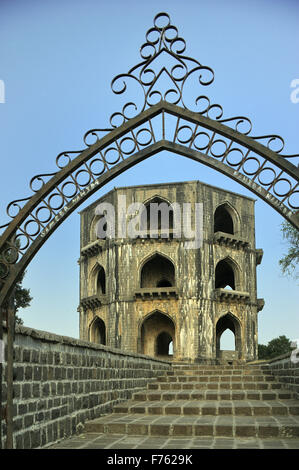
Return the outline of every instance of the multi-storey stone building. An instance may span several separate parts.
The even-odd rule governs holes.
[[[225,359],[246,361],[257,358],[258,311],[263,308],[263,299],[257,299],[256,267],[261,261],[263,252],[255,248],[255,224],[253,199],[196,181],[179,183],[173,183],[116,188],[81,212],[80,301],[80,339],[97,342],[125,350],[150,355],[172,356],[176,360],[211,362]],[[127,209],[131,203],[144,203],[148,219],[150,206],[152,202],[168,204],[170,211],[168,234],[160,220],[154,238],[149,226],[136,238],[131,238],[122,231],[120,239],[117,229],[114,237],[99,238],[99,227],[102,227],[102,237],[108,229],[102,216],[95,212],[100,203],[111,203],[115,210],[115,229],[125,222],[127,228],[135,213],[128,214]],[[195,203],[203,203],[202,232],[202,246],[198,248],[186,248],[187,236],[176,237],[177,219],[172,209],[173,202],[184,208],[183,203],[191,203],[191,224],[195,224]],[[235,351],[228,353],[220,350],[220,339],[223,332],[228,329],[235,335]],[[125,218],[120,222],[120,204]]]

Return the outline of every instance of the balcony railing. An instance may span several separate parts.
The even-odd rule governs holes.
[[[238,237],[235,235],[230,234],[217,231],[219,232],[214,233],[214,242],[215,242],[222,245],[230,246],[234,248],[246,248],[250,245],[249,244],[248,240],[244,239],[245,238]]]
[[[105,240],[97,240],[95,241],[90,243],[81,248],[81,256],[85,257],[89,257],[94,256],[101,252],[103,249],[103,244]]]
[[[79,305],[85,309],[89,309],[93,310],[102,306],[103,303],[105,302],[106,296],[105,294],[96,294],[98,295],[87,296],[89,297],[82,298]]]
[[[249,300],[250,294],[247,292],[232,290],[225,289],[221,288],[217,288],[216,287],[215,292],[216,299],[219,299],[220,301],[227,300],[240,301],[244,301]]]
[[[263,256],[263,250],[261,249],[257,249],[256,252],[256,263],[257,265],[261,264]]]
[[[146,299],[163,298],[175,297],[177,299],[178,295],[176,287],[148,287],[146,288],[140,288],[136,290],[134,294],[136,298],[140,298],[146,300]]]
[[[259,298],[258,300],[257,298],[257,308],[258,312],[262,310],[264,308],[265,302],[263,298]]]

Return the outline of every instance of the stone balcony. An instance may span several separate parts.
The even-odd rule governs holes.
[[[134,294],[135,298],[140,298],[143,300],[153,299],[158,298],[166,298],[173,297],[178,298],[178,295],[176,287],[161,287],[157,288],[152,287],[148,288],[142,288],[135,290]]]
[[[262,310],[264,308],[265,302],[263,298],[259,298],[258,300],[257,298],[257,308],[258,312]]]
[[[81,248],[81,256],[85,257],[89,257],[94,256],[101,252],[103,249],[103,243],[106,241],[104,240],[97,240]]]
[[[245,239],[238,237],[235,235],[230,234],[218,231],[219,232],[214,233],[214,242],[217,243],[221,245],[230,246],[230,247],[239,249],[242,248],[248,248],[249,246],[249,242]]]
[[[263,250],[261,249],[257,249],[256,252],[256,263],[257,265],[261,264],[263,256]]]
[[[245,301],[249,300],[250,296],[249,292],[245,292],[241,291],[231,290],[220,288],[216,288],[215,291],[215,297],[217,300],[224,301]]]
[[[105,300],[106,296],[102,294],[103,295],[95,295],[87,297],[81,299],[80,304],[81,308],[82,306],[84,310],[89,309],[93,310],[96,308],[102,307],[101,306]]]

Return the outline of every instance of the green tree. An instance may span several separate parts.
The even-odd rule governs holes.
[[[15,309],[16,313],[21,308],[25,308],[30,306],[30,301],[31,303],[32,298],[30,295],[30,289],[27,289],[21,286],[26,272],[26,270],[21,276],[15,287]],[[16,314],[15,319],[16,317],[16,323],[18,324],[22,324],[24,323],[22,319]]]
[[[283,238],[287,240],[289,246],[288,253],[281,259],[279,261],[283,274],[292,275],[295,279],[299,279],[299,273],[295,271],[297,266],[299,262],[299,231],[293,226],[289,222],[284,222],[282,225]]]
[[[292,350],[291,346],[291,342],[286,336],[282,335],[277,338],[274,339],[269,342],[267,347],[268,351],[269,358],[273,358],[280,355],[291,352]]]
[[[30,293],[30,289],[27,289],[22,286],[23,281],[26,271],[24,271],[20,276],[15,286],[15,312],[17,313],[20,308],[25,308],[29,306],[32,299]],[[6,259],[7,257],[12,260],[15,256],[15,250],[10,250],[5,254]],[[23,320],[16,314],[15,316],[15,320],[17,324],[24,324]],[[0,261],[5,257],[0,255]],[[17,246],[20,245],[17,239]],[[3,269],[0,265],[0,270]]]
[[[267,356],[267,352],[268,350],[267,346],[262,344],[258,344],[258,359],[263,360],[261,359],[265,359],[269,358]]]
[[[271,359],[284,354],[293,352],[292,351],[291,345],[291,341],[284,335],[279,336],[279,337],[272,340],[266,345],[259,344],[258,347],[258,358],[261,359]]]

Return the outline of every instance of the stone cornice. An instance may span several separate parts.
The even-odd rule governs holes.
[[[215,288],[215,297],[221,301],[225,300],[238,301],[248,301],[250,297],[250,296],[249,292],[238,291],[219,288]]]
[[[261,264],[263,256],[264,253],[262,249],[256,249],[256,263],[257,265]]]
[[[161,287],[159,288],[142,288],[135,290],[134,294],[135,298],[140,298],[144,300],[150,299],[175,297],[177,300],[178,296],[177,289],[174,287]]]
[[[103,245],[105,241],[106,240],[97,240],[81,248],[81,256],[84,257],[89,257],[94,256],[103,251]]]
[[[214,242],[223,245],[238,249],[243,248],[248,248],[249,246],[249,242],[245,239],[240,237],[236,237],[236,235],[234,235],[222,232],[217,232],[215,233],[214,234]]]
[[[97,308],[101,307],[103,299],[96,295],[92,295],[94,296],[84,297],[86,298],[81,299],[80,304],[81,308],[82,306],[84,310],[88,309],[92,309],[93,311],[96,307]]]

